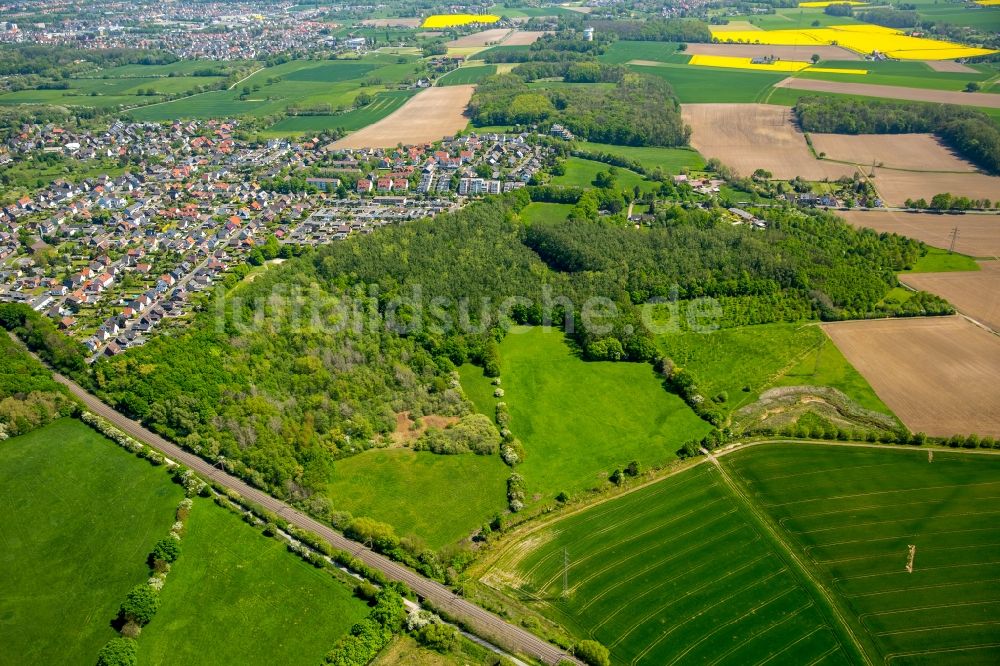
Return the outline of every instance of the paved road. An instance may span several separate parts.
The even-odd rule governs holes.
[[[403,582],[421,597],[451,616],[464,622],[477,634],[517,653],[527,655],[548,664],[555,664],[564,659],[578,663],[555,646],[456,595],[443,585],[430,580],[355,542],[277,499],[214,467],[203,459],[182,449],[120,414],[71,380],[57,373],[52,373],[55,379],[68,387],[73,394],[83,401],[91,412],[101,416],[129,435],[153,447],[172,459],[194,470],[201,476],[212,480],[265,507],[297,527],[314,532],[330,542],[337,549],[349,552],[369,566],[382,572],[390,579]]]

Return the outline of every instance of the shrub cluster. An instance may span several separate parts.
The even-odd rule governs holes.
[[[105,419],[85,410],[80,417],[82,421],[96,430],[109,439],[128,451],[148,460],[154,465],[158,466],[165,463],[166,459],[163,455],[151,448],[147,447],[114,426]]]
[[[526,491],[525,484],[523,477],[517,473],[513,473],[508,479],[507,484],[507,495],[509,507],[512,513],[516,513],[523,509]]]
[[[401,628],[405,613],[402,597],[392,586],[383,588],[375,594],[375,604],[368,616],[353,626],[349,635],[342,637],[335,646],[326,656],[325,663],[334,666],[363,666],[372,660],[390,641],[394,632]]]
[[[445,429],[430,428],[413,446],[414,450],[426,450],[440,454],[458,454],[471,452],[480,455],[491,455],[497,452],[500,442],[500,434],[487,416],[477,413],[464,416],[455,424]]]

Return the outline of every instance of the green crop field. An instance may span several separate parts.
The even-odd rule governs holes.
[[[602,171],[606,172],[611,166],[601,162],[572,157],[565,160],[565,174],[553,178],[552,183],[557,185],[574,186],[584,188],[592,187],[597,174]],[[650,191],[658,187],[657,183],[646,179],[641,175],[630,170],[615,166],[617,170],[617,188],[631,190],[636,186],[645,191]]]
[[[496,65],[482,65],[476,66],[461,67],[446,74],[437,81],[437,85],[441,86],[460,85],[477,84],[485,78],[496,73]]]
[[[402,91],[389,91],[378,94],[372,102],[365,107],[337,115],[293,116],[286,117],[268,128],[266,135],[284,135],[320,131],[339,128],[349,131],[356,130],[374,123],[389,115],[401,107],[418,91],[413,89]]]
[[[679,43],[669,42],[629,41],[616,41],[597,59],[610,64],[623,64],[633,60],[644,60],[660,62],[669,62],[686,63],[690,57],[682,51],[678,51]]]
[[[174,522],[174,509],[183,496],[179,486],[172,483],[162,468],[156,468],[124,451],[77,420],[63,419],[23,436],[3,441],[0,450],[0,662],[15,664],[93,664],[101,647],[116,634],[110,626],[128,589],[148,578],[147,554]]]
[[[487,53],[527,53],[530,49],[530,47],[525,45],[511,45],[509,46],[499,45],[485,49],[474,54],[468,59],[473,60],[484,60]]]
[[[550,498],[562,491],[574,492],[599,486],[612,470],[636,459],[643,467],[660,466],[675,459],[675,452],[685,440],[703,437],[711,427],[699,418],[675,395],[667,392],[651,366],[647,364],[581,361],[567,345],[561,331],[515,326],[500,345],[502,384],[511,418],[510,431],[523,442],[527,457],[516,469],[526,479],[529,501],[534,492]],[[461,367],[462,386],[481,412],[493,417],[497,400],[480,368],[468,365]]]
[[[696,151],[689,148],[673,148],[645,146],[622,146],[581,141],[578,144],[579,149],[591,152],[612,154],[641,163],[647,170],[652,170],[658,167],[668,174],[677,174],[684,168],[699,170],[704,168],[706,160]]]
[[[748,665],[765,663],[808,664],[851,664],[845,638],[827,617],[811,591],[791,569],[780,549],[753,523],[713,466],[702,464],[661,481],[557,521],[511,545],[482,582],[511,595],[565,628],[576,637],[597,639],[611,650],[613,664],[656,665],[703,663]],[[564,598],[562,585],[564,554],[568,561],[568,593]]]
[[[812,72],[806,69],[793,75],[798,77],[843,82],[958,91],[963,90],[969,81],[981,82],[990,78],[991,73],[984,71],[972,73],[937,72],[922,62],[902,62],[896,61],[859,63],[855,61],[825,61],[819,64],[824,68],[842,69],[859,68],[868,70],[868,74],[864,75],[839,74],[831,72]]]
[[[859,23],[856,19],[849,17],[827,15],[822,8],[796,8],[778,8],[774,14],[767,14],[747,16],[738,16],[726,17],[732,21],[746,21],[764,30],[794,29],[801,28],[821,27]],[[813,26],[814,22],[818,22],[819,26]]]
[[[351,587],[289,553],[281,542],[264,536],[231,513],[206,500],[198,499],[191,511],[179,561],[174,564],[161,593],[161,605],[156,617],[143,631],[139,641],[139,664],[291,664],[320,663],[324,655],[349,628],[369,612],[366,604],[353,597]]]
[[[666,63],[660,66],[629,66],[635,71],[660,77],[669,82],[681,103],[724,103],[757,102],[762,100],[776,83],[784,79],[787,75],[749,70],[735,70]]]
[[[346,510],[357,516],[367,516],[391,524],[400,536],[416,536],[432,548],[436,549],[468,536],[506,507],[506,480],[510,472],[497,455],[483,456],[473,454],[441,455],[402,448],[372,450],[336,462],[333,478],[326,492],[335,510]]]
[[[765,445],[723,457],[724,464],[740,478],[758,503],[827,583],[844,598],[856,621],[869,633],[887,663],[996,663],[1000,658],[997,630],[1000,614],[1000,561],[996,552],[1000,531],[995,500],[1000,490],[1000,457],[936,451],[932,463],[924,451],[805,445]],[[909,544],[916,546],[913,573],[906,571]]]

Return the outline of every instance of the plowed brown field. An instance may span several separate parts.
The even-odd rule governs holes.
[[[951,244],[950,233],[956,227],[960,230],[955,246],[957,252],[972,256],[1000,256],[1000,215],[954,215],[889,211],[865,211],[855,210],[837,212],[853,226],[870,228],[880,232],[896,233],[920,240],[935,247],[947,249]]]
[[[975,433],[1000,437],[1000,338],[959,316],[933,318],[914,318],[842,322],[823,325],[824,329],[848,359],[868,381],[879,396],[911,431],[940,436]]]
[[[417,144],[435,141],[454,134],[468,125],[468,119],[463,114],[475,88],[472,84],[429,88],[417,94],[396,111],[379,121],[330,144],[329,148],[343,148],[392,147],[398,144]]]
[[[905,284],[915,289],[927,291],[941,296],[953,304],[960,312],[1000,333],[1000,260],[978,262],[982,270],[976,271],[933,273],[915,273],[900,275],[899,279]]]

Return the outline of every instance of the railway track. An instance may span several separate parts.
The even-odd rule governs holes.
[[[422,576],[359,543],[352,541],[325,525],[285,503],[212,466],[209,462],[181,448],[147,429],[137,422],[124,416],[71,380],[57,373],[52,373],[55,380],[63,384],[94,413],[102,417],[132,437],[145,443],[173,460],[190,468],[204,478],[211,480],[266,508],[295,526],[316,533],[337,549],[351,553],[368,566],[380,571],[392,580],[403,582],[418,595],[453,618],[462,622],[475,634],[517,654],[524,655],[548,664],[556,664],[564,660],[574,663],[580,663],[561,649],[487,611],[455,594],[445,586]]]

